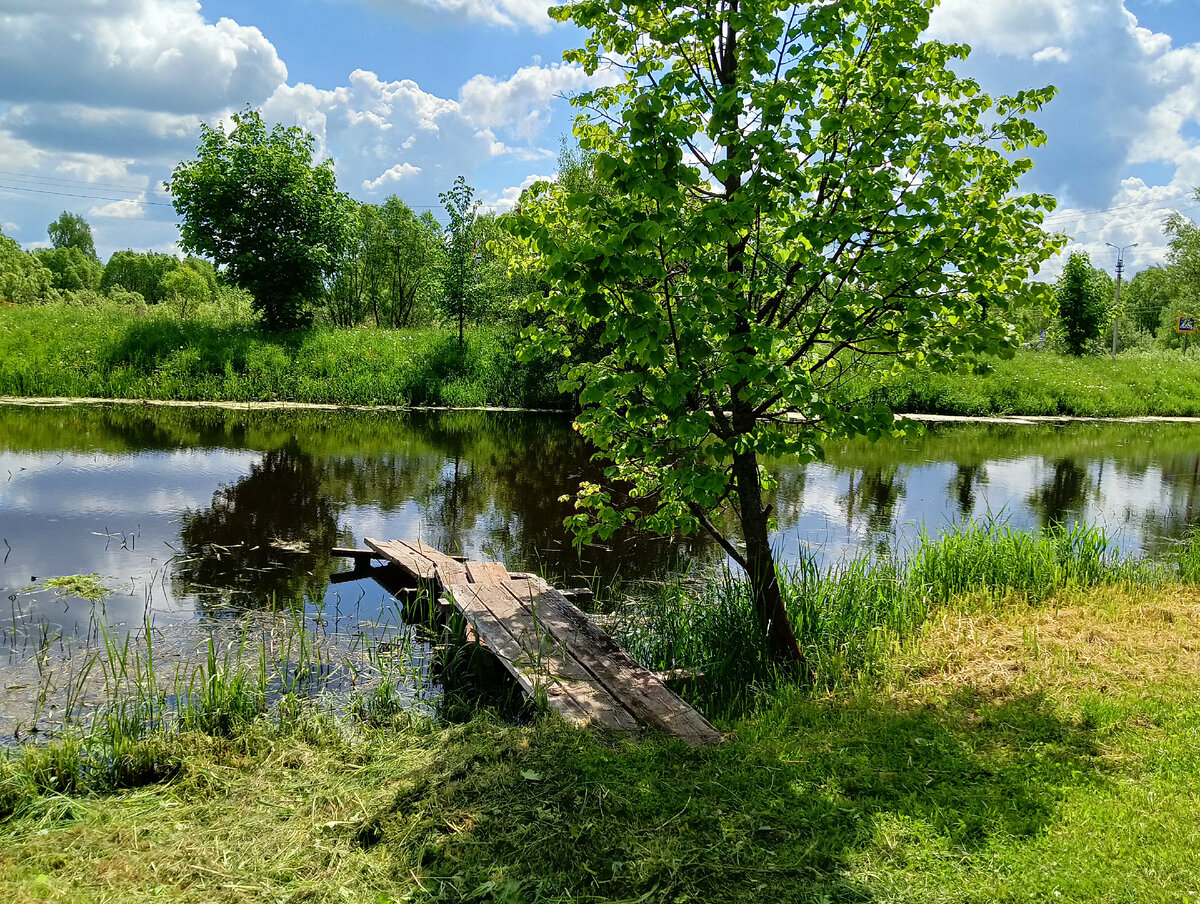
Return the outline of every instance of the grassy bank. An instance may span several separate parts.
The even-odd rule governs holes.
[[[241,315],[205,310],[183,322],[164,306],[147,310],[114,304],[90,307],[56,304],[0,308],[0,395],[21,396],[173,399],[197,401],[286,401],[310,403],[476,406],[562,407],[570,402],[557,394],[557,375],[551,365],[516,362],[514,335],[488,328],[472,332],[461,350],[454,336],[435,330],[402,331],[321,327],[292,334],[264,334]],[[886,402],[896,411],[967,416],[1015,414],[1110,417],[1159,416],[1200,416],[1200,356],[1168,352],[1129,351],[1113,362],[1106,357],[1070,358],[1047,352],[1022,351],[1011,361],[997,361],[986,375],[943,375],[915,372],[857,381],[847,387],[848,395]]]
[[[895,658],[889,680],[868,690],[817,695],[782,689],[756,713],[721,722],[732,738],[719,750],[694,751],[661,741],[616,741],[580,733],[550,720],[517,727],[484,715],[452,728],[423,725],[351,735],[322,717],[259,720],[230,738],[192,732],[145,741],[172,767],[170,780],[103,795],[20,792],[18,809],[0,824],[0,888],[6,901],[352,902],[447,901],[545,902],[954,901],[1179,902],[1200,892],[1194,852],[1200,844],[1200,806],[1192,790],[1200,776],[1200,594],[1171,587],[1143,593],[1109,587],[1098,593],[1062,592],[1036,607],[1004,607],[986,614],[949,613],[927,625],[919,651]],[[19,763],[3,774],[6,789],[23,782]]]
[[[485,713],[449,726],[390,712],[380,691],[361,722],[337,721],[286,695],[277,707],[264,707],[252,662],[240,690],[228,663],[211,663],[183,711],[205,714],[131,736],[121,752],[95,746],[82,760],[124,763],[124,771],[70,768],[63,743],[21,748],[0,765],[0,892],[11,901],[348,901],[647,902],[776,900],[783,902],[1185,901],[1200,892],[1194,854],[1200,835],[1200,542],[1194,538],[1162,562],[1120,562],[1095,531],[1019,536],[987,524],[917,550],[905,566],[850,565],[831,576],[795,574],[788,592],[809,652],[823,662],[823,688],[815,691],[757,673],[741,676],[758,690],[733,698],[712,688],[696,692],[730,739],[719,749],[693,750],[658,738],[620,739],[580,733],[549,717],[516,725]],[[669,631],[692,638],[695,665],[742,632],[736,587],[716,585],[670,626],[645,602],[625,624],[627,642]],[[112,722],[104,722],[88,744],[112,739]]]
[[[473,330],[461,349],[455,336],[436,330],[403,331],[322,327],[289,334],[266,334],[246,320],[214,313],[181,320],[165,308],[148,310],[114,305],[91,307],[56,305],[0,308],[0,395],[27,396],[168,399],[221,401],[289,401],[306,403],[478,406],[561,407],[554,380],[515,360],[511,336],[492,330]]]
[[[1008,415],[1064,415],[1084,417],[1200,416],[1200,355],[1192,353],[1186,359],[1178,351],[1125,351],[1114,361],[1106,356],[1076,358],[1048,352],[1020,351],[1012,360],[992,362],[991,372],[982,375],[909,372],[889,376],[873,385],[857,383],[850,389],[875,401],[886,401],[894,410],[911,413],[969,416]]]

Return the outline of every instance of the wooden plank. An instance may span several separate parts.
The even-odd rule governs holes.
[[[542,581],[504,581],[503,588],[518,601],[528,606],[540,624],[568,648],[576,659],[639,720],[661,731],[693,744],[708,745],[720,743],[721,735],[704,717],[675,694],[652,673],[639,664],[610,637],[560,594]]]
[[[529,693],[535,685],[543,688],[552,707],[572,721],[598,725],[614,731],[633,732],[638,730],[637,720],[611,693],[597,683],[587,669],[545,630],[515,596],[499,585],[467,584],[452,585],[450,591],[460,609],[473,620],[479,633]]]
[[[489,562],[466,562],[468,580],[473,584],[495,585],[510,579],[507,568],[501,563]]]
[[[370,560],[382,557],[378,553],[370,549],[365,550],[353,548],[333,547],[331,550],[331,556],[338,558],[351,558],[355,559],[356,563],[363,559]]]
[[[402,569],[411,577],[419,581],[432,581],[436,579],[437,571],[436,566],[426,557],[416,554],[404,544],[398,541],[381,541],[370,538],[364,538],[365,544],[378,553],[384,558]]]
[[[405,541],[396,541],[415,554],[423,557],[435,566],[437,574],[436,578],[443,589],[455,584],[468,582],[466,567],[463,563],[456,560],[427,545]]]

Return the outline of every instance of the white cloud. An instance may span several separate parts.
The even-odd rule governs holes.
[[[484,208],[496,213],[504,213],[512,210],[516,205],[523,191],[536,182],[541,181],[554,181],[557,177],[557,173],[550,176],[532,174],[525,178],[519,185],[507,187],[498,194],[488,192],[484,192],[480,199]]]
[[[460,100],[463,113],[467,120],[481,128],[505,127],[515,134],[524,137],[536,136],[546,127],[547,103],[557,96],[579,91],[598,82],[576,64],[555,64],[548,67],[530,66],[521,68],[508,79],[500,81],[484,75],[476,75],[465,83],[460,90]]]
[[[89,211],[89,216],[102,218],[123,219],[142,219],[145,215],[145,208],[142,200],[119,200],[100,206],[94,206]]]
[[[417,175],[423,170],[421,168],[407,163],[402,163],[391,167],[374,180],[364,180],[362,184],[363,189],[369,191],[375,191],[388,182],[399,182],[409,177]]]
[[[136,181],[138,188],[145,188],[149,181],[148,177],[131,175],[128,170],[136,161],[131,158],[111,158],[88,153],[75,153],[61,160],[55,168],[56,172],[75,179],[91,183],[118,180],[130,187],[129,183]]]
[[[212,25],[204,21],[196,0],[109,0],[105,2],[70,0],[75,9],[64,9],[64,3],[6,3],[0,13],[0,85],[0,99],[12,102],[65,103],[183,113],[213,113],[230,106],[259,102],[287,79],[287,70],[274,48],[257,28],[245,27],[225,18]]]
[[[1071,55],[1061,47],[1055,46],[1050,46],[1032,55],[1032,59],[1036,62],[1053,62],[1066,63],[1070,61]]]
[[[553,151],[540,144],[554,129],[552,106],[559,94],[594,83],[579,66],[522,67],[506,80],[479,75],[467,80],[454,100],[426,91],[412,80],[386,81],[371,71],[355,70],[345,86],[324,90],[311,85],[281,86],[263,107],[264,115],[275,121],[299,125],[315,136],[319,155],[334,157],[341,184],[358,186],[371,195],[402,181],[407,201],[434,207],[438,191],[445,190],[457,175],[471,173],[488,160],[531,162],[553,157]]]
[[[1120,6],[1121,0],[1020,0],[943,0],[931,15],[930,34],[937,38],[970,43],[974,48],[1019,56],[1029,56],[1045,48],[1066,43],[1076,34],[1088,15],[1101,15],[1100,7]]]

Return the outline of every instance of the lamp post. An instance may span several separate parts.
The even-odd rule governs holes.
[[[1138,247],[1139,243],[1135,243],[1125,246],[1118,246],[1112,243],[1106,242],[1107,246],[1118,250],[1118,256],[1116,270],[1117,276],[1114,312],[1112,358],[1115,362],[1118,339],[1118,316],[1120,300],[1120,291],[1123,273],[1123,255],[1126,250]]]

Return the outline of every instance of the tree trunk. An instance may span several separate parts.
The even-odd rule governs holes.
[[[769,538],[768,525],[769,513],[763,506],[756,453],[752,452],[735,454],[733,466],[745,552],[744,556],[753,598],[755,614],[769,654],[778,663],[804,671],[807,663],[786,613]]]

